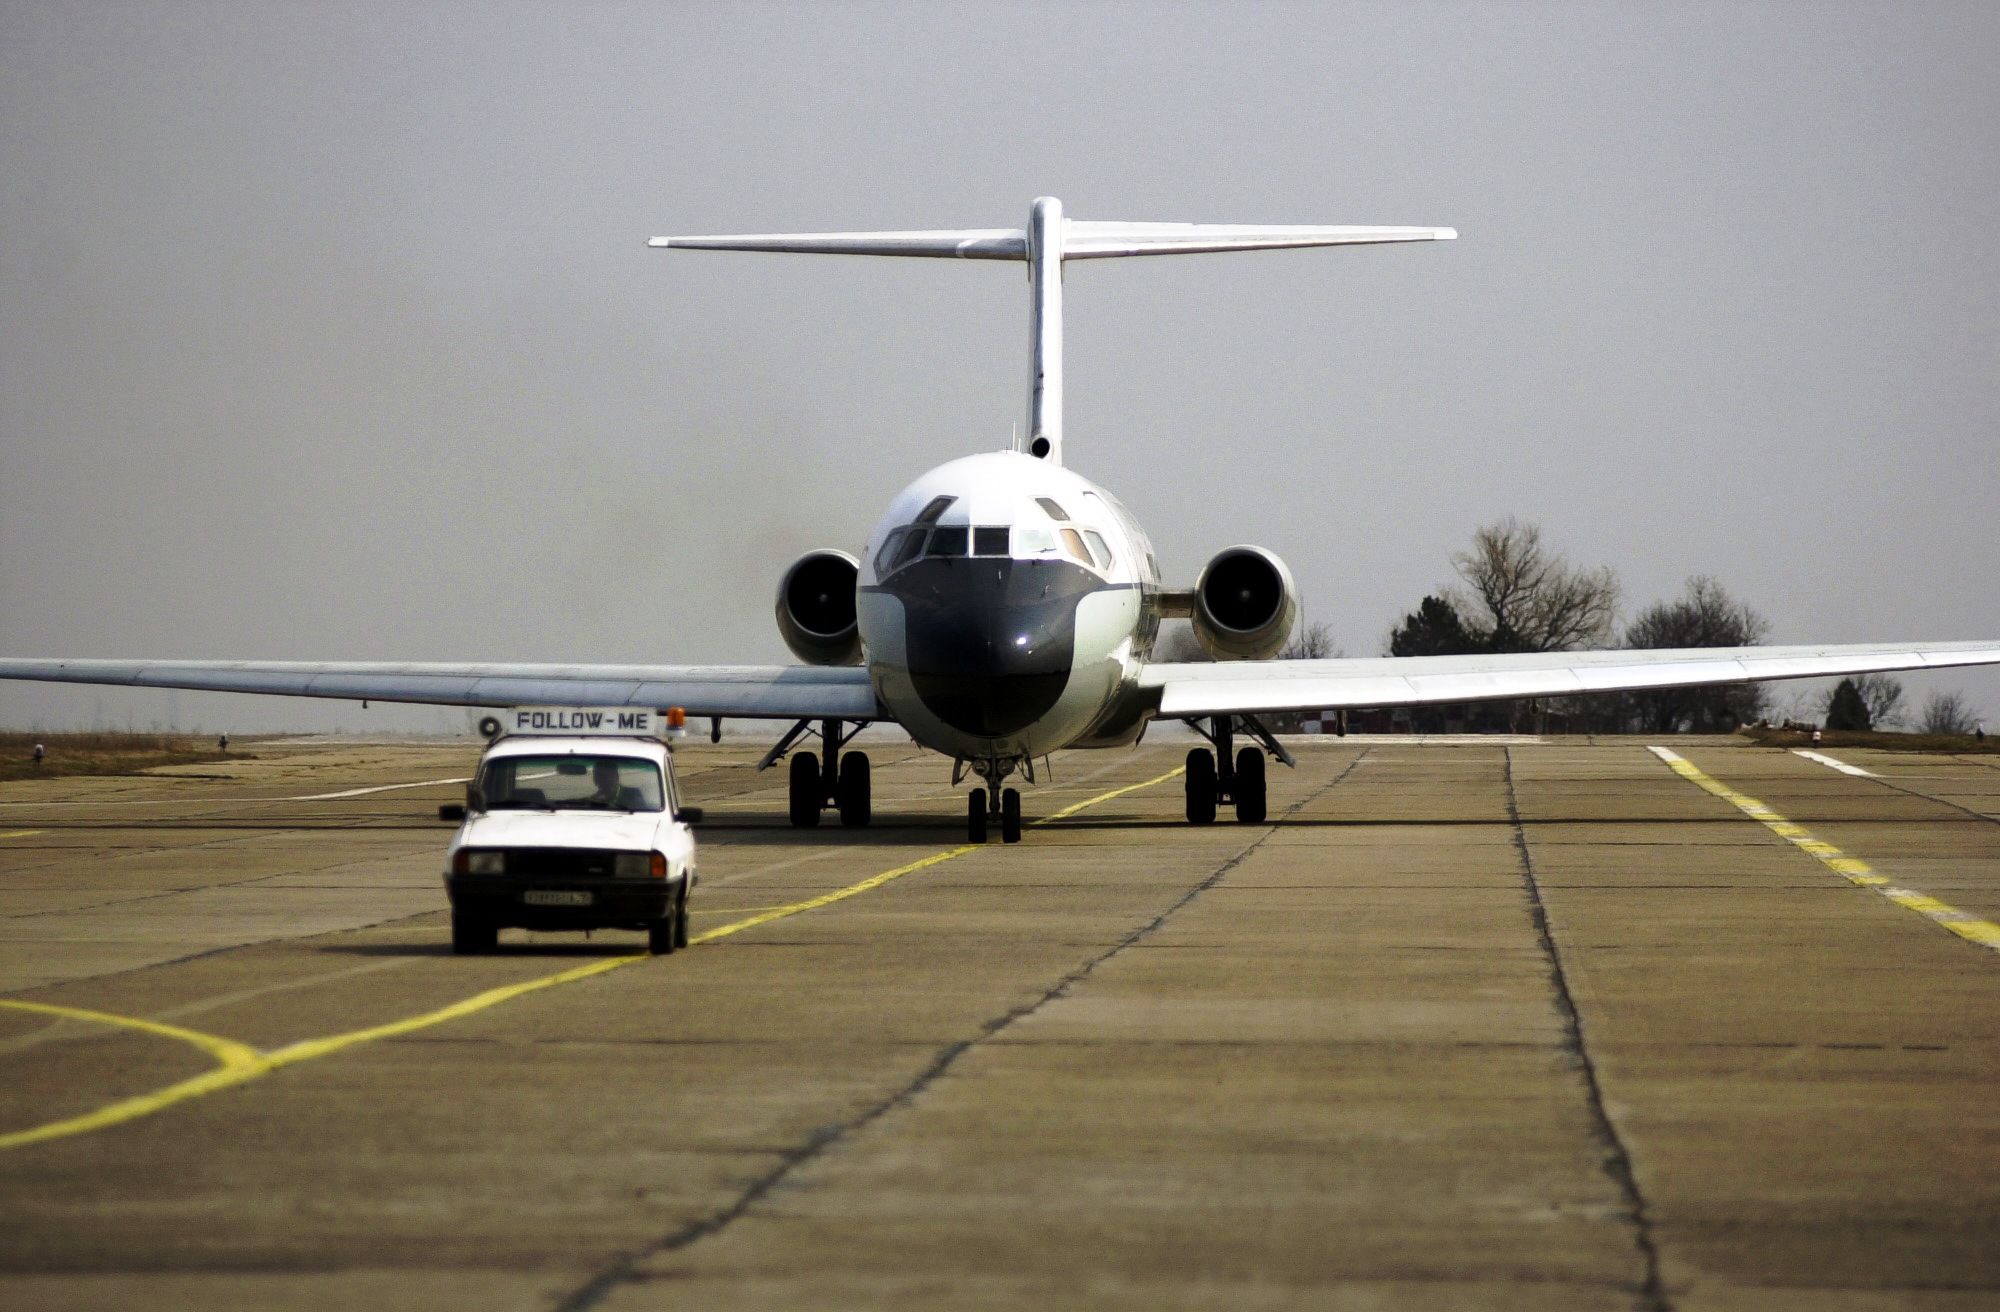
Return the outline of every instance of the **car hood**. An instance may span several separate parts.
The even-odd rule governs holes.
[[[649,850],[656,848],[659,828],[669,821],[664,812],[595,812],[495,811],[475,816],[460,833],[459,845],[478,847],[517,847]]]

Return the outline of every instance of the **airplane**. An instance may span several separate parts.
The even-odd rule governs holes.
[[[893,498],[858,556],[833,548],[810,551],[785,569],[776,590],[776,626],[801,665],[775,666],[87,660],[0,660],[0,678],[491,707],[531,705],[681,708],[688,716],[792,721],[758,768],[789,758],[789,821],[810,828],[831,808],[844,826],[868,825],[872,815],[869,757],[848,745],[866,725],[891,722],[954,763],[952,785],[976,775],[965,804],[968,839],[1021,838],[1021,798],[1010,777],[1039,782],[1035,762],[1060,749],[1130,747],[1155,719],[1182,720],[1207,742],[1189,751],[1184,776],[1186,820],[1211,824],[1223,802],[1246,824],[1267,819],[1266,756],[1296,764],[1258,717],[1283,710],[1393,707],[2000,663],[2000,641],[1571,652],[1392,658],[1278,659],[1299,612],[1299,592],[1284,562],[1258,545],[1232,545],[1211,558],[1188,589],[1164,586],[1148,537],[1124,504],[1063,463],[1062,267],[1073,260],[1446,240],[1458,234],[1443,227],[1276,226],[1072,221],[1055,197],[1033,201],[1026,228],[653,237],[651,248],[1016,261],[1025,263],[1029,286],[1030,371],[1027,424],[1008,449],[964,456],[927,471]],[[1186,618],[1212,663],[1154,661],[1161,620]]]

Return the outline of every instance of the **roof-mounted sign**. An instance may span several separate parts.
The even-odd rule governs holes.
[[[626,707],[601,708],[557,706],[512,707],[500,715],[502,731],[509,735],[626,736],[659,737],[664,729],[661,715],[650,709]]]

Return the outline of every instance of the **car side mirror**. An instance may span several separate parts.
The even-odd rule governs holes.
[[[486,803],[482,790],[476,785],[467,785],[465,810],[476,813],[486,811]]]
[[[442,821],[461,823],[467,818],[467,808],[461,804],[445,804],[438,807],[438,818]]]
[[[704,816],[703,808],[682,806],[678,811],[677,817],[681,822],[691,825],[699,824]]]

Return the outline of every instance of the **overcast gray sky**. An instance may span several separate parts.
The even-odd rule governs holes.
[[[0,655],[739,662],[784,659],[769,600],[785,564],[810,546],[858,547],[889,496],[930,464],[1005,443],[1025,404],[1026,290],[1017,265],[648,252],[656,232],[1021,225],[1034,195],[1060,195],[1074,218],[1457,225],[1457,244],[1097,263],[1069,271],[1067,461],[1129,502],[1182,584],[1221,546],[1251,540],[1278,551],[1349,655],[1372,655],[1482,521],[1519,514],[1579,561],[1616,568],[1631,611],[1708,572],[1773,618],[1775,642],[2000,637],[2000,241],[2000,6],[1985,4],[714,5],[0,3]],[[457,728],[462,712],[5,684],[0,725]],[[1910,684],[1963,690],[2000,712],[2000,680],[1960,672]]]

